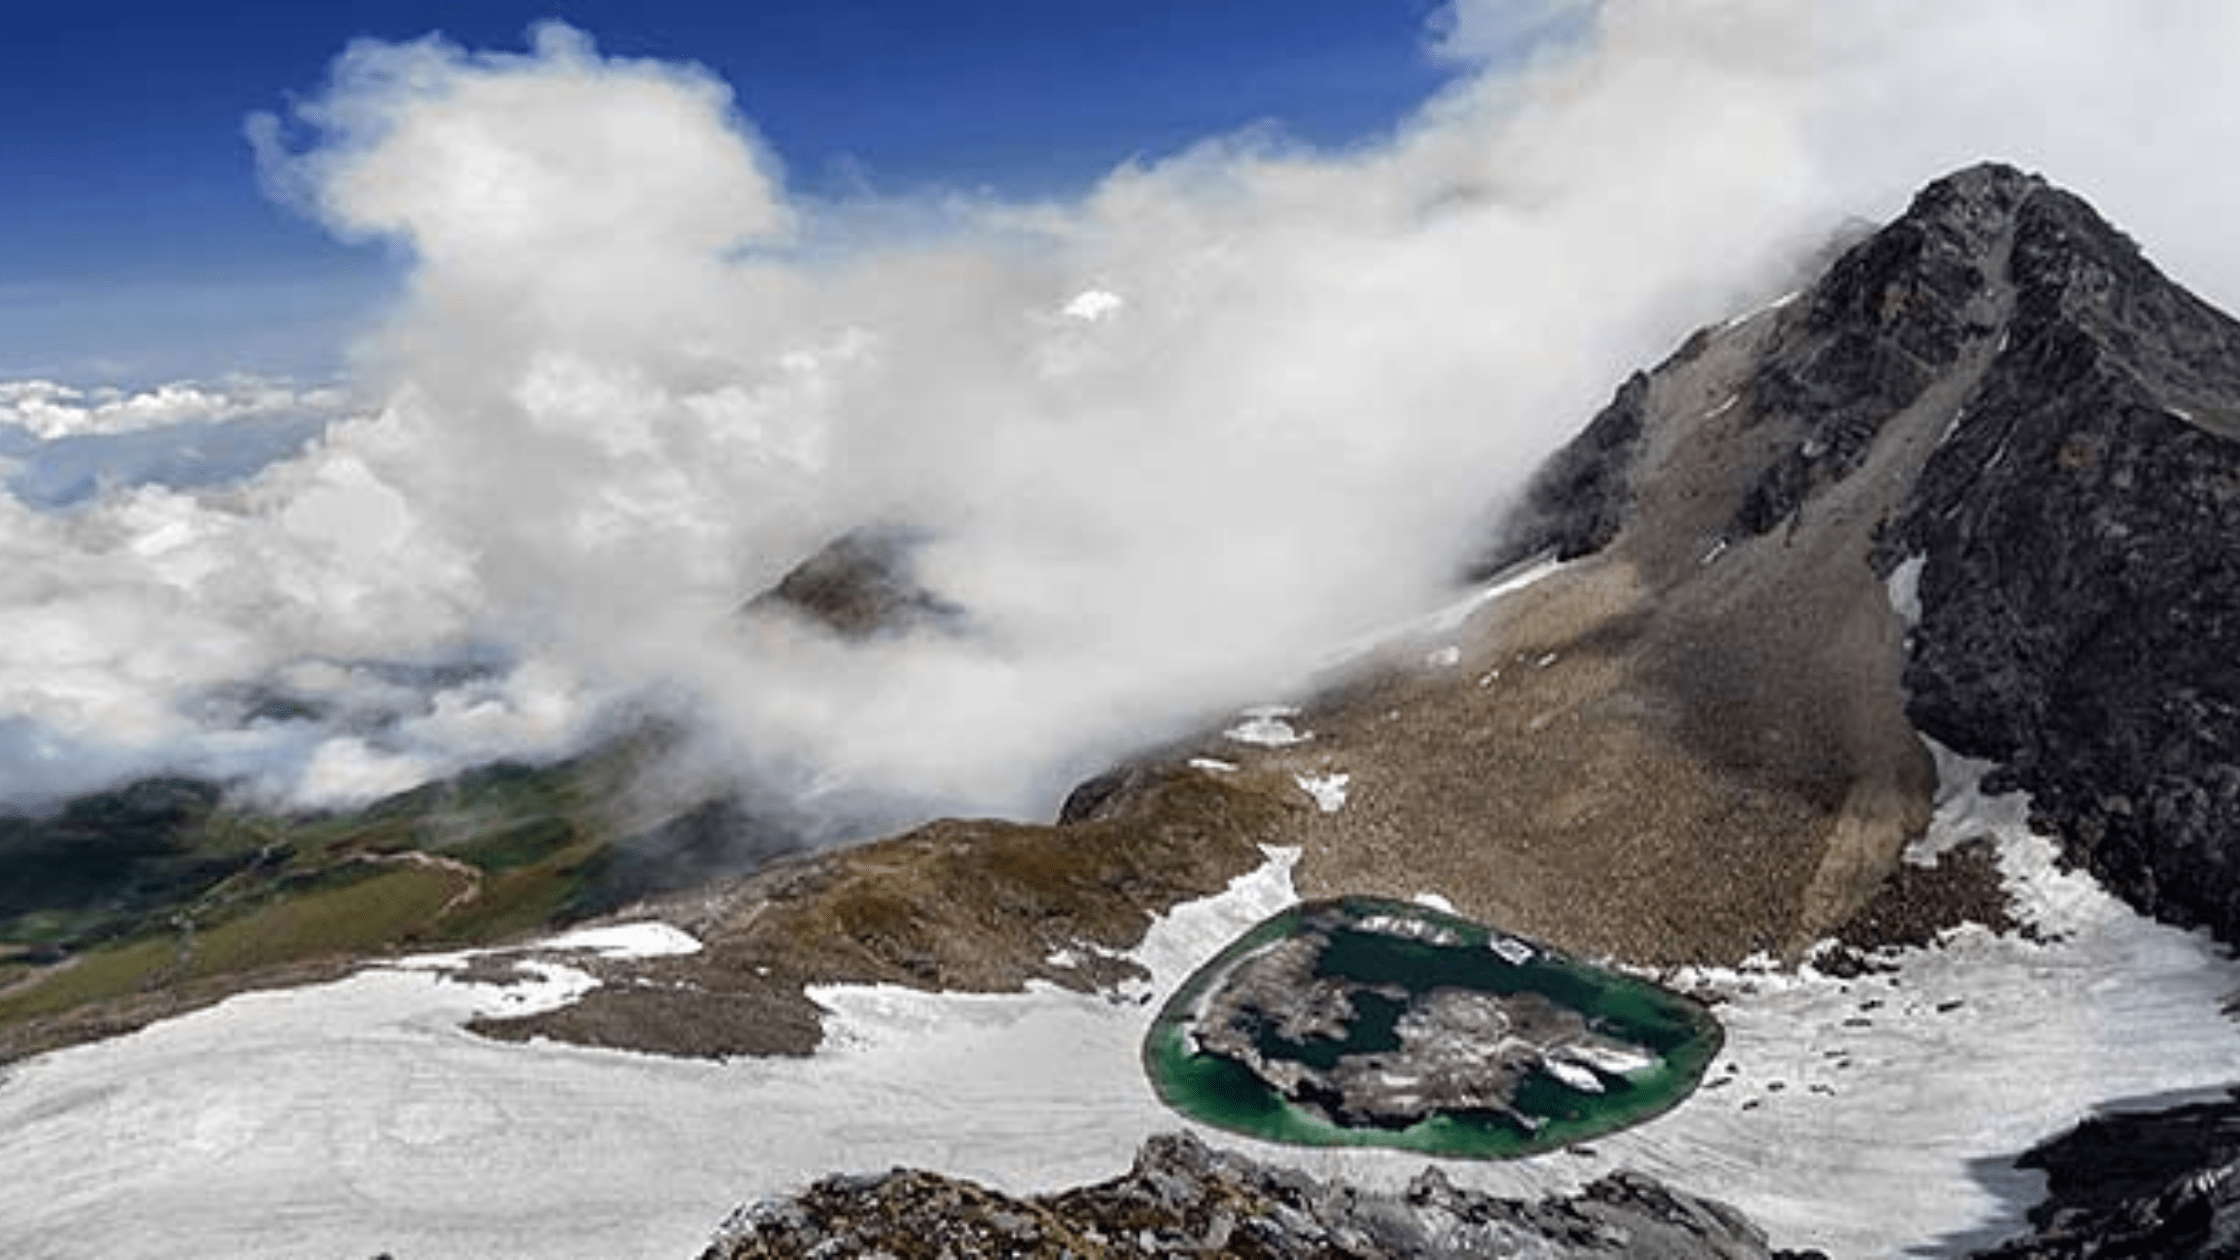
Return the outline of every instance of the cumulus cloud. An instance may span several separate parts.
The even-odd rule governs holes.
[[[83,389],[44,379],[0,381],[0,426],[14,426],[40,442],[75,437],[112,436],[191,423],[211,423],[330,414],[345,406],[345,394],[333,387],[302,388],[288,381],[246,376],[206,381],[180,381],[132,392],[109,387]]]
[[[2240,173],[2203,159],[2240,128],[2240,100],[2219,86],[2240,40],[2229,5],[1875,0],[1838,9],[1771,1],[1454,2],[1429,34],[1458,77],[1382,144],[1323,154],[1256,132],[1123,168],[1065,202],[847,205],[799,198],[724,86],[698,67],[603,56],[587,34],[548,24],[523,53],[472,52],[440,39],[352,45],[317,95],[251,127],[269,186],[346,237],[386,239],[418,261],[404,309],[359,355],[359,393],[378,401],[306,453],[221,494],[138,487],[59,517],[0,502],[0,598],[19,632],[0,653],[0,770],[26,764],[32,737],[240,767],[279,794],[343,800],[497,752],[561,749],[616,703],[651,701],[701,719],[716,763],[753,769],[810,801],[883,794],[915,808],[1029,812],[1126,744],[1289,686],[1331,645],[1437,599],[1489,510],[1631,370],[1740,304],[1766,298],[1846,214],[1887,215],[1924,179],[1985,156],[2031,164],[2088,194],[2210,297],[2240,298],[2240,266],[2220,238],[2240,202]],[[832,535],[881,520],[924,529],[919,578],[971,611],[971,632],[842,642],[783,628],[742,629],[734,607]],[[286,718],[208,700],[276,676],[304,702]],[[471,678],[394,672],[462,651],[483,663]]]

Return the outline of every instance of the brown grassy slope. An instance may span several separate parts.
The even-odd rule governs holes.
[[[804,985],[845,981],[981,991],[1015,991],[1032,978],[1081,991],[1112,986],[1137,971],[1131,963],[1097,955],[1137,944],[1157,911],[1213,893],[1266,860],[1259,845],[1288,842],[1306,805],[1279,788],[1178,769],[1150,775],[1117,811],[1065,827],[945,819],[884,841],[781,863],[720,892],[654,908],[706,943],[699,955],[599,967],[608,984],[572,1007],[524,1020],[481,1022],[476,1031],[510,1040],[542,1036],[588,1044],[688,1055],[808,1054],[820,1039],[819,1010],[802,992]],[[1084,956],[1074,967],[1047,961],[1062,948]]]
[[[1060,946],[1133,944],[1154,911],[1213,892],[1261,860],[1258,844],[1300,844],[1303,894],[1440,892],[1464,912],[1578,952],[1647,963],[1733,962],[1759,950],[1792,956],[1854,920],[1883,886],[1905,842],[1925,827],[1934,783],[1928,756],[1902,715],[1903,628],[1866,559],[1873,532],[1942,432],[1982,362],[1965,362],[1884,427],[1859,471],[1813,495],[1783,527],[1750,539],[1725,535],[1755,477],[1800,435],[1735,398],[1788,316],[1770,312],[1704,337],[1650,377],[1632,510],[1609,547],[1481,610],[1456,632],[1400,639],[1340,671],[1294,721],[1312,740],[1271,749],[1207,733],[1139,762],[1073,826],[944,821],[877,844],[790,861],[716,895],[659,909],[710,943],[705,955],[607,968],[611,984],[572,1009],[481,1030],[695,1054],[807,1053],[820,1033],[804,984],[853,981],[1007,991],[1034,977],[1083,989],[1114,982],[1125,963],[1061,969],[1045,961]],[[1295,777],[1350,774],[1348,802],[1324,814]],[[1236,764],[1229,772],[1186,765],[1200,754]]]

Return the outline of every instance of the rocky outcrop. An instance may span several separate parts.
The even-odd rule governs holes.
[[[1826,593],[1857,580],[1860,549],[1840,537],[1863,520],[1872,534],[1864,558],[1913,614],[1900,655],[1855,663],[1875,674],[1897,661],[1907,722],[1954,750],[2002,764],[1997,781],[2031,792],[2038,823],[2109,886],[2146,913],[2240,938],[2240,700],[2240,432],[2240,325],[2171,282],[2081,200],[2013,167],[1985,164],[1926,187],[1901,218],[1848,250],[1785,310],[1700,333],[1670,362],[1636,381],[1539,475],[1493,556],[1539,545],[1634,565],[1662,583],[1660,625],[1688,623],[1696,568],[1748,559],[1751,590],[1777,584],[1788,596],[1745,626],[1730,616],[1689,627],[1688,669],[1717,678],[1718,633],[1748,633],[1795,707],[1829,653],[1779,653],[1768,634]],[[1675,387],[1722,353],[1747,359],[1734,394],[1696,416],[1673,407]],[[1781,721],[1777,712],[1708,729],[1706,738],[1730,743]],[[1859,854],[1841,884],[1855,900],[1863,872],[1891,869],[1886,855]],[[1856,600],[1815,633],[1865,624]],[[1811,556],[1809,565],[1772,561],[1770,547]],[[1738,765],[1758,758],[1747,749],[1722,755]]]
[[[1762,1232],[1725,1205],[1672,1191],[1646,1176],[1622,1172],[1598,1180],[1572,1198],[1526,1203],[1462,1191],[1429,1167],[1397,1195],[1369,1192],[1262,1165],[1178,1134],[1151,1138],[1127,1175],[1056,1195],[1022,1198],[930,1173],[897,1170],[882,1176],[827,1178],[796,1197],[755,1204],[734,1215],[701,1260],[757,1260],[814,1255],[911,1257],[976,1256],[1093,1260],[1204,1255],[1256,1260],[1457,1260],[1466,1257],[1523,1257],[1550,1260],[1630,1257],[1639,1260],[1806,1260],[1803,1254],[1770,1251]]]
[[[1958,173],[1923,190],[1904,217],[1844,253],[1806,296],[1798,325],[1762,357],[1744,393],[1756,423],[1779,434],[1784,441],[1745,495],[1730,532],[1762,535],[1789,519],[1817,490],[1859,472],[1883,427],[1959,365],[1969,345],[1995,334],[2005,304],[1998,271],[2013,210],[2031,181],[2006,168],[1984,167]]]
[[[2032,1233],[1974,1254],[1977,1260],[2191,1260],[2240,1256],[2240,1103],[2224,1101],[2152,1113],[2099,1116],[2022,1156],[2017,1165],[2047,1173],[2049,1199],[2031,1211]]]
[[[774,587],[749,601],[743,610],[750,613],[789,612],[848,640],[918,628],[951,628],[963,620],[963,610],[919,583],[914,572],[915,554],[929,539],[922,531],[899,526],[884,525],[861,528],[842,535],[786,573]]]
[[[1608,404],[1576,439],[1565,445],[1534,474],[1498,545],[1471,567],[1467,577],[1480,582],[1531,555],[1546,553],[1561,561],[1597,552],[1613,540],[1625,520],[1631,503],[1631,473],[1641,446],[1650,381],[1645,374],[1635,373],[1619,389]]]
[[[2240,938],[2240,671],[2240,441],[2240,326],[2170,282],[2080,200],[2012,172],[2002,172],[1981,205],[2012,205],[2008,273],[2015,297],[1997,356],[1927,466],[1879,552],[1884,568],[1917,557],[1919,610],[1905,675],[1911,717],[1924,732],[1966,754],[2001,761],[2004,781],[2031,792],[2038,821],[2111,888],[2148,913]]]

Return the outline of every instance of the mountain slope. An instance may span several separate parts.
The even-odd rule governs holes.
[[[1554,457],[1480,567],[1489,574],[1550,554],[1562,562],[1514,571],[1504,599],[1465,603],[1337,661],[1292,704],[1204,730],[1082,786],[1056,828],[939,823],[959,846],[1001,842],[1039,853],[1034,868],[992,872],[960,891],[924,837],[806,858],[723,897],[677,908],[717,938],[748,924],[763,947],[673,962],[710,992],[766,988],[765,979],[890,979],[931,988],[1009,987],[1047,973],[1053,932],[1004,926],[1049,901],[1036,880],[1065,884],[1064,915],[1079,916],[1108,865],[1183,820],[1199,852],[1231,855],[1135,904],[1137,915],[1209,888],[1248,863],[1251,842],[1299,844],[1304,895],[1438,893],[1466,914],[1577,952],[1652,964],[1731,963],[1757,953],[1795,958],[1832,936],[1871,949],[1901,920],[1910,939],[1996,904],[1995,875],[1961,860],[1898,877],[1900,850],[1925,829],[1936,779],[1918,729],[1962,751],[1997,758],[2053,807],[2066,800],[2034,766],[2065,765],[2150,818],[2189,808],[2211,827],[2233,748],[2214,718],[2239,622],[2106,618],[2131,586],[2061,594],[2109,562],[2091,549],[2118,537],[2142,574],[2230,570],[2240,553],[2198,528],[2240,447],[2170,416],[2168,432],[2109,426],[2106,394],[2078,390],[2078,365],[2211,419],[2228,414],[2217,355],[2230,323],[2164,281],[2074,198],[2012,168],[1984,165],[1931,183],[1896,222],[1847,249],[1807,291],[1695,335],[1663,364],[1626,382],[1576,443]],[[2072,477],[2070,519],[2118,511],[2120,528],[2040,529],[2040,552],[2013,552],[1992,524],[2029,507],[2066,434],[2103,431],[2105,494]],[[1986,438],[2032,407],[2048,451],[2006,475],[1968,480]],[[889,907],[880,923],[822,910],[763,921],[779,878],[786,888],[850,888]],[[2160,725],[2104,721],[2069,710],[2049,672],[2112,678],[2128,714],[2159,715]],[[2051,761],[1996,731],[2077,730],[2091,738]],[[2165,502],[2141,478],[2139,460],[2173,460],[2197,490]],[[2150,632],[2160,652],[2129,673],[2100,661]],[[605,1021],[631,1044],[672,1040],[652,1025]],[[2175,740],[2191,740],[2195,760],[2145,765]],[[2102,781],[2089,768],[2117,747],[2134,750]],[[1090,938],[1120,948],[1130,933],[1115,921]],[[1985,612],[1985,592],[2038,600]],[[2107,843],[2096,870],[2129,851]],[[2223,579],[2190,587],[2212,601]]]
[[[1857,947],[1928,940],[1967,917],[2010,931],[1995,866],[1957,858],[1901,865],[1900,852],[1924,833],[1936,779],[1922,736],[2001,765],[1990,786],[2029,789],[2040,825],[2142,911],[2233,933],[2240,910],[2224,845],[2235,795],[2234,659],[2240,659],[2232,506],[2240,475],[2240,340],[2233,323],[2165,279],[2082,202],[2035,177],[1995,164],[1958,172],[1925,188],[1900,219],[1846,251],[1810,289],[1690,338],[1669,360],[1628,380],[1577,440],[1552,459],[1475,572],[1510,592],[1496,603],[1461,605],[1344,660],[1296,702],[1161,750],[1077,793],[1075,818],[1121,818],[1179,773],[1294,794],[1302,892],[1440,893],[1466,912],[1580,950],[1651,962],[1730,961],[1760,950],[1797,957],[1833,935]],[[2213,1143],[2164,1157],[2177,1180],[2149,1178],[2001,1254],[2149,1254],[2220,1205],[2228,1153]],[[2089,1127],[2058,1149],[2072,1181],[2134,1158]],[[989,1208],[953,1199],[932,1221],[978,1221]],[[894,1179],[854,1190],[929,1189]]]
[[[505,1116],[523,1064],[563,1062],[634,1090],[668,1073],[767,1110],[774,1089],[838,1078],[940,1130],[909,1159],[950,1159],[957,1060],[933,1060],[941,1085],[880,1077],[964,1020],[979,1088],[1016,1090],[999,1034],[1045,998],[1074,1015],[1135,1011],[1146,963],[1124,956],[1159,915],[1297,848],[1296,893],[1438,894],[1464,913],[1581,953],[1652,966],[1817,956],[1837,937],[1868,975],[1782,972],[1771,962],[1719,981],[1735,1024],[1722,1074],[1667,1121],[1525,1168],[1469,1169],[1528,1180],[1624,1164],[1719,1198],[1722,1180],[1785,1236],[1861,1253],[1932,1231],[1957,1252],[2020,1216],[2010,1154],[2115,1092],[2194,1087],[2232,1073],[2216,1001],[2231,975],[2205,942],[2142,923],[2035,852],[2030,884],[2012,870],[2022,826],[1921,738],[2003,763],[1994,780],[2030,789],[2041,822],[2141,908],[2231,931],[2228,789],[2234,763],[2231,502],[2240,419],[2232,324],[2164,280],[2082,203],[2026,174],[1994,165],[1940,179],[1800,294],[1692,336],[1670,359],[1634,377],[1541,476],[1456,606],[1352,649],[1291,695],[1161,745],[1081,785],[1052,824],[949,819],[871,843],[784,858],[746,876],[639,905],[702,941],[699,954],[581,960],[604,984],[577,1002],[520,1019],[477,997],[477,1032],[716,1058],[807,1055],[806,1062],[694,1064],[492,1044],[439,1028]],[[922,1243],[1017,1223],[1070,1230],[1068,1211],[1134,1210],[1130,1182],[1025,1204],[947,1178],[903,1176],[829,1186],[807,1228],[826,1244],[861,1226]],[[837,633],[856,633],[858,607],[951,616],[886,556],[843,545],[799,608]],[[1120,1128],[1041,1114],[1082,1092],[1075,1062],[1051,1061],[1057,1083],[989,1147],[1039,1165]],[[886,1162],[893,1129],[804,1107],[840,1131],[815,1147],[721,1117],[720,1148],[766,1170],[772,1149]],[[1116,1013],[1072,1043],[1134,1123],[1160,1123]],[[2219,1207],[2220,1146],[2137,1184],[2185,1212]],[[50,1160],[84,1158],[91,1118],[24,1090],[9,1100],[44,1126]],[[978,992],[1056,986],[1002,1002],[834,984]],[[2094,1246],[2093,1221],[2064,1217],[2046,1247]],[[100,1057],[89,1051],[58,1072],[99,1098]],[[721,851],[733,822],[710,813],[685,830]],[[234,1104],[240,1085],[203,1079],[208,1116]],[[1339,1215],[1391,1206],[1332,1184]],[[2069,918],[2020,902],[2057,886]],[[2089,1132],[2074,1148],[2087,1169],[2109,1146]],[[308,1180],[370,1193],[322,1164]],[[458,1152],[502,1148],[497,1136],[459,1136]],[[847,1041],[869,1027],[886,1039],[871,1056]],[[166,1171],[194,1199],[198,1163]],[[1894,942],[1928,946],[1897,960],[1870,956]],[[2156,1066],[2156,1037],[2188,1049]],[[1560,1225],[1589,1209],[1545,1206]],[[1201,1241],[1213,1220],[1174,1223]]]

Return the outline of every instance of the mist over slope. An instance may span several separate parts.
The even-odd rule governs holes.
[[[1711,16],[1652,3],[1538,6],[1525,29],[1503,4],[1457,3],[1433,35],[1455,83],[1378,144],[1320,153],[1258,131],[1128,165],[1077,199],[1019,206],[955,189],[842,205],[798,196],[723,84],[694,65],[605,57],[588,34],[547,24],[522,53],[469,51],[439,39],[351,47],[315,94],[249,128],[273,191],[346,237],[386,240],[417,260],[409,295],[359,357],[352,399],[313,447],[228,487],[118,486],[64,511],[1,499],[0,797],[50,796],[158,766],[242,779],[265,796],[312,803],[365,799],[478,760],[556,754],[647,709],[699,720],[709,764],[752,772],[807,802],[879,792],[928,811],[1034,812],[1117,748],[1291,680],[1331,645],[1433,601],[1483,518],[1621,372],[1671,343],[1695,315],[1773,293],[1843,214],[1885,212],[1922,173],[1989,153],[2060,171],[2214,299],[2240,297],[2240,266],[2217,240],[2240,196],[2240,174],[2192,162],[2240,119],[2218,76],[2240,44],[2240,17],[2214,6],[1949,6],[1727,5]],[[883,520],[925,532],[918,578],[970,614],[971,633],[836,639],[737,625],[731,610],[832,537]],[[227,701],[253,683],[292,702],[278,707]]]

